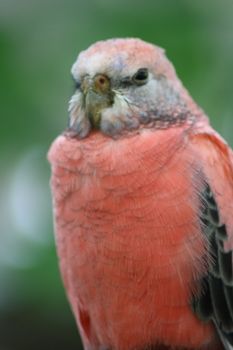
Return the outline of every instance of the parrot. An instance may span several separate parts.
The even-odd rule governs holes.
[[[80,53],[71,70],[75,86],[73,95],[70,100],[68,125],[51,145],[48,156],[51,167],[51,186],[56,244],[61,275],[85,350],[224,350],[233,350],[233,152],[224,139],[211,127],[208,117],[192,98],[177,76],[175,69],[162,48],[135,38],[117,38],[96,42]]]

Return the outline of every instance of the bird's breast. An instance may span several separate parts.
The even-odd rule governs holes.
[[[199,326],[199,322],[191,311],[190,301],[198,278],[205,268],[204,255],[204,242],[200,230],[198,215],[200,208],[200,194],[202,186],[202,176],[195,155],[186,142],[184,132],[178,128],[165,131],[145,131],[134,137],[112,140],[97,133],[81,141],[62,136],[56,140],[51,149],[49,157],[53,167],[52,186],[55,208],[55,217],[58,249],[62,273],[80,330],[85,344],[94,344],[94,348],[103,345],[122,350],[129,349],[159,342],[167,344],[178,344],[198,346],[210,340],[211,330],[208,326]],[[199,332],[193,337],[193,327],[199,327]]]

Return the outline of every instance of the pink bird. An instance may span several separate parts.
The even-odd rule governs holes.
[[[56,239],[62,277],[78,326],[86,350],[104,350],[189,349],[210,350],[233,349],[233,277],[232,260],[233,238],[233,153],[227,144],[210,126],[206,115],[194,102],[177,77],[173,67],[160,48],[137,39],[114,39],[96,43],[81,53],[72,68],[72,73],[76,87],[69,106],[69,129],[55,140],[48,154],[53,169],[51,182],[53,198]]]

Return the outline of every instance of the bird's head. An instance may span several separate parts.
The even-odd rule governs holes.
[[[72,68],[72,73],[75,83],[75,92],[70,101],[69,108],[70,117],[69,122],[69,130],[79,138],[85,138],[93,128],[112,137],[116,137],[125,133],[134,132],[142,128],[166,128],[172,125],[179,125],[185,122],[190,116],[188,105],[193,103],[188,94],[179,81],[173,67],[166,57],[162,49],[137,39],[113,39],[105,41],[98,42],[79,54],[77,59]]]

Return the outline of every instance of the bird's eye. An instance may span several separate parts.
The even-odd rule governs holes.
[[[133,81],[138,85],[142,85],[146,83],[148,80],[148,69],[146,68],[141,68],[134,74],[133,79]]]

